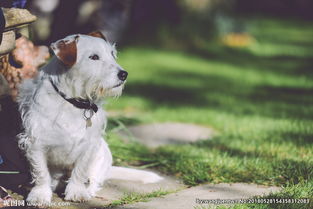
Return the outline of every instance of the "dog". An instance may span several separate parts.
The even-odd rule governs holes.
[[[154,183],[159,181],[163,178],[152,172],[112,166],[112,157],[109,147],[101,135],[106,126],[106,112],[101,108],[106,97],[117,97],[121,95],[128,73],[117,63],[115,46],[106,41],[105,37],[99,32],[94,32],[87,35],[78,34],[69,36],[54,43],[50,46],[55,55],[40,71],[36,78],[24,81],[19,88],[18,102],[24,128],[23,132],[17,136],[19,145],[29,162],[34,185],[27,197],[26,201],[45,204],[51,202],[52,194],[62,183],[68,175],[67,183],[64,194],[67,201],[86,201],[95,195],[105,180],[113,178],[118,179],[140,181],[144,183]]]

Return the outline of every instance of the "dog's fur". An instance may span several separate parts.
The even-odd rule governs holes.
[[[85,201],[94,196],[105,179],[112,178],[132,180],[137,180],[147,183],[157,182],[162,178],[150,172],[111,166],[112,160],[110,149],[102,137],[103,131],[106,125],[106,115],[102,107],[104,98],[108,96],[116,97],[121,94],[124,82],[116,75],[123,69],[117,64],[115,47],[108,43],[100,33],[93,33],[89,35],[71,35],[50,45],[55,55],[47,65],[43,67],[37,77],[22,83],[18,100],[25,131],[19,135],[19,145],[23,149],[30,164],[33,180],[35,184],[28,196],[26,201],[40,203],[47,203],[51,201],[52,193],[60,184],[66,173],[69,177],[65,190],[65,200],[76,201]],[[84,109],[77,108],[63,98],[53,87],[50,80],[69,98],[78,98],[87,99],[98,105],[99,109],[91,118],[92,126],[86,128],[86,121],[84,117]],[[99,60],[92,60],[92,55],[97,55]]]

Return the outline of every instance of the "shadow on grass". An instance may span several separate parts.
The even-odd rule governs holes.
[[[193,47],[189,50],[189,53],[211,61],[215,61],[232,65],[239,67],[243,69],[258,71],[269,71],[275,74],[280,75],[291,75],[296,76],[303,75],[310,76],[307,78],[313,79],[313,54],[305,56],[280,55],[266,56],[257,56],[253,54],[247,50],[243,49],[235,49],[226,47],[218,46],[212,46],[212,48],[206,49],[197,48]]]
[[[165,73],[159,73],[158,77],[159,83],[138,82],[134,83],[129,83],[124,93],[131,96],[142,97],[149,102],[152,108],[163,106],[178,107],[191,107],[206,108],[214,110],[219,110],[233,114],[250,115],[261,115],[274,118],[302,118],[311,119],[313,114],[313,107],[312,109],[313,100],[312,96],[313,89],[309,88],[300,88],[264,86],[256,87],[242,81],[231,80],[224,77],[213,75],[207,75],[184,72],[176,72],[170,69]]]
[[[215,140],[207,140],[195,143],[193,145],[198,147],[201,148],[206,147],[210,149],[215,149],[227,154],[228,155],[234,157],[240,157],[240,158],[244,157],[257,158],[261,158],[265,159],[270,160],[276,156],[274,156],[266,152],[262,152],[252,151],[254,152],[248,151],[243,151],[239,149],[233,148],[227,145],[222,142],[220,142],[218,138],[213,139]],[[233,138],[231,137],[230,136],[228,140],[230,140]]]
[[[280,141],[281,143],[290,142],[296,146],[300,147],[307,146],[313,146],[313,133],[296,133],[292,132],[288,131],[290,132],[277,133],[273,133],[280,138]]]

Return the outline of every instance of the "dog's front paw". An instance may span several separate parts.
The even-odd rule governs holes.
[[[87,189],[89,194],[93,197],[96,196],[96,192],[100,190],[102,188],[98,185],[100,184],[94,183],[93,183],[89,185]]]
[[[33,187],[26,200],[28,203],[36,205],[42,205],[49,204],[51,201],[52,195],[52,191],[49,185],[47,186],[37,186]]]
[[[83,202],[88,200],[92,197],[91,196],[86,187],[82,184],[75,184],[70,182],[67,186],[65,192],[65,200],[70,201],[79,202]]]

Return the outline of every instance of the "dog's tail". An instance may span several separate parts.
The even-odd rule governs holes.
[[[155,183],[161,181],[163,178],[156,174],[152,172],[135,169],[129,168],[120,167],[112,166],[108,175],[108,179],[116,179],[134,181],[139,181],[145,184],[148,183]]]

